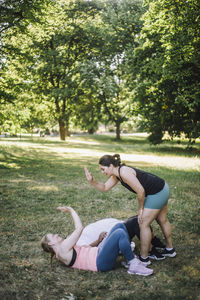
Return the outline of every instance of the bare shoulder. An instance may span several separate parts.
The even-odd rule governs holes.
[[[67,265],[69,265],[72,259],[73,253],[73,249],[68,249],[61,247],[60,248],[57,254],[59,260],[66,264]]]
[[[110,183],[111,181],[114,182],[118,182],[118,180],[116,176],[114,175],[112,175],[108,180],[110,179]]]
[[[130,176],[136,176],[136,171],[134,169],[127,166],[122,166],[120,170],[120,173],[121,177],[126,178]]]

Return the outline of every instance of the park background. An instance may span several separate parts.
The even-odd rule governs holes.
[[[200,29],[199,25],[200,7],[198,0],[93,0],[89,1],[83,0],[2,0],[0,4],[0,148],[0,204],[1,242],[0,299],[127,299],[199,299],[199,281],[200,273],[199,242],[200,142]],[[47,255],[40,250],[40,238],[49,231],[67,234],[72,230],[73,226],[70,216],[57,213],[55,209],[60,204],[73,206],[81,216],[84,225],[101,218],[110,217],[124,219],[137,213],[137,202],[133,195],[119,185],[110,193],[101,193],[94,190],[85,179],[83,167],[87,166],[98,180],[105,180],[99,171],[98,158],[105,153],[111,154],[118,153],[126,163],[146,170],[165,178],[171,189],[171,197],[169,203],[169,219],[172,224],[177,257],[152,264],[155,274],[148,278],[128,275],[120,266],[121,256],[115,270],[107,273],[95,273],[68,269],[55,260],[52,269]],[[156,233],[162,240],[162,235],[157,225],[152,224]],[[139,242],[135,241],[137,254],[139,251]]]

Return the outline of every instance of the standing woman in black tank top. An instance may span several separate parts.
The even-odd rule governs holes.
[[[105,183],[96,182],[87,168],[84,169],[87,180],[99,191],[106,192],[113,188],[119,181],[126,188],[137,195],[138,203],[138,220],[140,228],[141,247],[140,254],[140,260],[145,265],[149,265],[150,261],[148,255],[150,249],[151,239],[152,238],[150,226],[155,219],[160,226],[164,235],[166,242],[166,248],[161,254],[165,256],[174,257],[176,254],[175,250],[172,245],[172,241],[171,226],[167,218],[167,205],[169,197],[169,188],[167,183],[161,178],[155,175],[141,170],[121,164],[120,154],[116,154],[114,155],[105,155],[99,159],[99,165],[101,172],[109,178]]]

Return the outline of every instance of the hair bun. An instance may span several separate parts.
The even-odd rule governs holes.
[[[122,164],[121,163],[121,159],[119,154],[114,154],[113,156],[114,160],[118,162],[118,165]]]
[[[113,164],[114,167],[117,167],[121,165],[121,161],[120,156],[119,154],[115,154],[113,155],[105,155],[99,159],[99,163],[100,165],[109,167],[111,163],[112,164]]]

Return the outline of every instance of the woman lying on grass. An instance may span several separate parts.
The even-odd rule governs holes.
[[[113,269],[118,255],[120,251],[128,262],[128,273],[146,276],[153,274],[153,270],[146,267],[134,256],[130,245],[130,241],[126,227],[123,223],[118,223],[112,228],[101,247],[83,246],[77,246],[76,244],[82,232],[83,228],[82,223],[77,213],[73,208],[65,206],[63,207],[59,206],[57,209],[63,212],[69,212],[73,218],[75,229],[72,234],[63,239],[57,234],[48,234],[43,237],[41,243],[43,250],[50,253],[52,257],[55,255],[57,259],[65,264],[66,266],[78,269],[96,271],[108,271]]]

